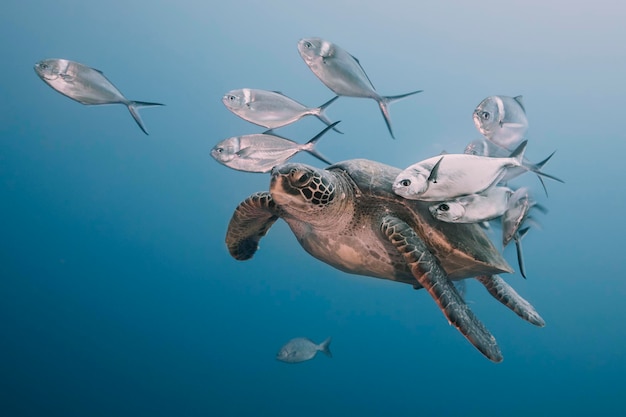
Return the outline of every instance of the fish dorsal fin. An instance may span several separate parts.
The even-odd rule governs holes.
[[[519,161],[520,165],[522,165],[524,154],[527,144],[527,140],[523,140],[518,146],[510,155],[510,157]]]
[[[430,172],[428,179],[428,182],[437,183],[438,171],[440,164],[444,157],[442,156],[433,167]]]
[[[521,95],[519,95],[512,98],[520,105],[520,106],[524,112],[526,112],[525,107],[523,103],[523,96]]]
[[[357,58],[350,54],[350,55],[354,60],[360,68],[373,90],[374,89],[375,91],[375,87],[373,85],[373,84],[369,78],[369,77],[365,71]]]

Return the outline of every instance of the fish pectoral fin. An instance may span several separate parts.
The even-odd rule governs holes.
[[[75,78],[75,77],[69,74],[65,73],[62,73],[58,75],[65,81],[68,82],[73,82]]]
[[[442,156],[433,167],[430,172],[428,179],[428,181],[433,183],[437,183],[438,171],[440,164],[444,157]]]
[[[247,157],[248,156],[254,152],[254,151],[253,147],[246,147],[241,149],[235,153],[238,157],[243,158]]]

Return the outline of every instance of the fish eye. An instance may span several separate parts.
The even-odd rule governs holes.
[[[400,185],[404,186],[402,187],[407,187],[411,185],[411,181],[409,179],[405,179],[400,181]]]
[[[449,210],[449,206],[447,204],[443,203],[439,205],[438,209],[442,211],[447,212]]]
[[[490,116],[490,113],[485,111],[481,113],[481,117],[485,120],[489,120]]]

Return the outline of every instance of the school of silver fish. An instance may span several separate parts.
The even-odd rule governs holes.
[[[547,190],[542,177],[563,181],[541,171],[554,152],[539,163],[533,163],[524,157],[527,144],[528,121],[522,96],[491,95],[477,105],[472,115],[474,124],[481,137],[470,142],[462,153],[437,155],[412,164],[399,174],[393,184],[393,191],[404,198],[430,202],[429,210],[433,217],[442,222],[487,224],[499,220],[502,228],[502,249],[514,240],[521,276],[526,277],[521,241],[531,228],[526,223],[535,223],[529,212],[534,208],[545,213],[546,209],[533,199],[527,187],[509,188],[509,181],[527,172],[537,174],[547,196]],[[264,132],[230,137],[217,143],[210,152],[216,161],[232,169],[249,172],[267,172],[302,151],[307,152],[328,165],[332,163],[314,147],[330,129],[342,133],[326,115],[326,109],[340,97],[370,98],[377,102],[390,135],[394,138],[389,109],[389,104],[424,91],[418,90],[394,96],[383,96],[378,93],[358,60],[344,49],[324,38],[302,38],[297,44],[299,54],[311,72],[336,95],[318,107],[308,107],[280,92],[248,88],[233,89],[223,95],[222,102],[230,112],[248,122],[269,129]],[[34,69],[41,80],[58,92],[84,105],[124,104],[142,131],[149,134],[137,110],[142,107],[164,105],[160,103],[128,100],[99,70],[66,59],[46,59],[36,63]],[[320,350],[330,357],[330,338],[318,345],[306,338],[296,338],[284,345],[276,356],[278,360],[293,363],[309,360]],[[273,130],[294,123],[307,116],[315,116],[327,126],[309,141],[302,144],[275,134]]]

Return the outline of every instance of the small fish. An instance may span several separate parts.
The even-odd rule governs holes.
[[[163,104],[150,102],[132,101],[125,98],[117,88],[106,78],[102,72],[79,63],[63,59],[47,59],[36,63],[34,67],[36,74],[48,85],[60,93],[84,105],[122,104],[127,106],[134,119],[144,133],[148,133],[138,113],[138,108],[149,106],[162,106]]]
[[[502,225],[503,247],[507,246],[512,239],[515,242],[520,272],[525,279],[526,277],[522,251],[521,240],[527,233],[529,228],[520,228],[529,218],[528,216],[530,209],[534,207],[545,213],[547,210],[542,206],[536,203],[531,197],[528,188],[522,187],[514,192],[509,199],[506,210],[502,217]]]
[[[503,215],[507,208],[508,200],[513,192],[511,189],[501,186],[494,186],[480,193],[459,197],[455,199],[431,205],[429,209],[432,215],[439,220],[452,223],[480,223],[494,219]]]
[[[508,157],[512,151],[490,141],[483,137],[472,141],[464,148],[464,154],[481,156],[496,157]]]
[[[286,161],[299,152],[305,151],[328,164],[332,164],[314,148],[317,141],[327,132],[340,122],[335,122],[328,126],[305,144],[300,144],[288,139],[265,133],[231,137],[220,142],[211,150],[211,156],[217,161],[233,169],[250,172],[268,172],[275,166]]]
[[[330,337],[318,345],[307,338],[294,338],[285,344],[276,355],[276,359],[288,363],[297,363],[309,360],[315,357],[316,354],[319,350],[329,357],[333,357],[332,356],[329,346],[331,342],[331,338]]]
[[[528,128],[528,122],[521,96],[512,97],[495,95],[496,96],[490,96],[481,101],[474,111],[473,116],[474,123],[479,132],[489,140],[502,147],[511,149],[517,146],[523,138]]]
[[[327,107],[340,97],[336,96],[319,107],[315,108],[307,107],[300,103],[278,92],[255,89],[244,88],[242,89],[232,90],[225,94],[222,99],[223,104],[232,112],[246,121],[262,126],[269,129],[275,129],[295,122],[307,115],[313,115],[319,119],[327,125],[333,124],[326,116],[324,112]],[[336,128],[334,130],[340,133]]]
[[[357,59],[337,45],[320,38],[307,38],[299,40],[298,47],[300,55],[311,70],[324,84],[336,94],[340,96],[367,98],[374,99],[378,104],[392,138],[394,138],[389,111],[389,105],[393,102],[423,91],[419,90],[396,96],[382,96],[377,93],[370,80]]]
[[[542,206],[538,204],[533,200],[527,187],[521,187],[514,192],[510,197],[505,211],[502,218],[502,241],[503,247],[507,246],[517,233],[528,216],[530,209],[534,207],[545,213],[546,209]]]
[[[398,175],[393,184],[392,188],[395,193],[409,199],[428,201],[446,201],[457,197],[479,193],[495,185],[528,171],[560,181],[559,179],[548,174],[541,172],[536,165],[526,165],[523,161],[527,141],[523,141],[507,158],[496,158],[465,154],[446,154],[430,158],[409,166]]]
[[[526,140],[507,158],[496,158],[463,154],[447,154],[430,158],[409,166],[396,177],[392,188],[395,193],[409,199],[429,201],[445,201],[465,195],[477,194],[497,184],[505,175],[508,169],[522,166],[522,160],[526,145]]]

